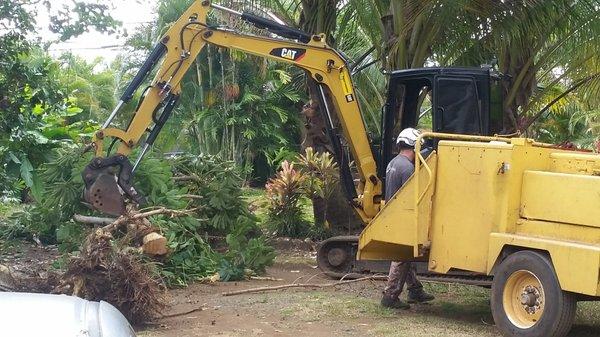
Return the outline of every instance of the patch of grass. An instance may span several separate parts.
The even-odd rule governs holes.
[[[0,238],[0,256],[6,253],[17,254],[19,254],[23,252],[22,241],[16,239],[12,240],[7,240],[1,237]]]
[[[268,201],[266,198],[264,189],[254,188],[242,188],[242,195],[243,199],[247,202],[252,213],[258,218],[260,223],[264,223],[266,218],[267,213]]]
[[[315,291],[308,293],[297,293],[289,294],[289,301],[290,305],[281,309],[280,312],[284,317],[297,319],[305,322],[309,322],[327,319],[343,320],[365,318],[392,318],[396,316],[396,312],[390,309],[381,307],[377,301],[373,299],[353,296],[352,294],[343,294],[339,292],[334,293],[330,292]]]
[[[336,291],[326,289],[314,291],[284,292],[256,295],[246,304],[257,310],[276,311],[287,325],[299,329],[307,328],[314,324],[326,322],[328,326],[339,329],[341,335],[353,336],[414,337],[501,337],[500,333],[494,325],[489,305],[490,289],[471,286],[424,282],[425,290],[436,295],[436,300],[428,305],[413,305],[410,310],[393,310],[381,307],[379,303],[379,292],[381,284],[366,293],[362,290],[358,294],[354,288],[340,288]],[[600,336],[600,302],[580,302],[574,327],[569,337],[585,337]]]
[[[500,335],[493,325],[487,325],[483,323],[477,324],[466,324],[458,320],[452,320],[444,319],[439,317],[423,315],[416,315],[410,312],[403,312],[398,314],[398,318],[392,322],[379,323],[368,333],[377,336],[425,337],[433,336],[440,337],[470,337],[474,336],[483,337],[499,337]]]
[[[304,197],[300,199],[299,204],[303,214],[303,219],[307,221],[308,223],[313,224],[314,224],[314,217],[312,205],[312,201],[309,199]]]
[[[284,318],[308,322],[322,320],[341,321],[366,320],[373,322],[370,334],[378,336],[404,336],[408,337],[443,336],[474,336],[491,337],[500,335],[493,326],[493,322],[489,308],[489,291],[482,288],[454,285],[426,283],[426,290],[435,294],[438,299],[430,305],[414,305],[409,311],[399,311],[381,307],[378,298],[363,297],[350,293],[319,291],[307,293],[297,293],[291,294],[286,307],[281,309],[281,313]]]
[[[288,307],[287,307],[280,310],[280,314],[281,314],[283,319],[285,319],[293,317],[295,314],[296,313],[294,308]]]
[[[259,224],[264,225],[266,221],[268,209],[268,201],[266,197],[264,189],[254,188],[242,188],[242,198],[248,203],[250,211],[258,218]]]
[[[576,337],[593,337],[600,336],[600,302],[579,302],[578,305],[575,323],[573,328],[571,332],[568,336]]]
[[[279,253],[275,259],[275,263],[282,264],[288,266],[288,267],[296,265],[306,265],[311,267],[316,265],[316,261],[314,257],[306,256],[302,256],[291,254]]]
[[[433,283],[425,282],[425,290],[435,295],[437,300],[436,303],[439,304],[431,308],[437,314],[449,317],[461,316],[486,317],[491,320],[490,302],[490,290],[485,288],[473,286],[454,284]]]
[[[600,325],[600,302],[578,302],[577,318],[577,322],[585,323],[589,323],[593,324]]]
[[[343,299],[338,303],[330,303],[334,305],[326,307],[327,314],[330,316],[340,317],[341,316],[356,319],[364,317],[393,318],[397,316],[397,312],[395,310],[383,307],[376,300],[365,298],[348,297],[348,298]]]

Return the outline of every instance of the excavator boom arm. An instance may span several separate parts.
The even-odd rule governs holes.
[[[93,139],[97,157],[86,168],[83,176],[86,187],[85,199],[99,210],[114,214],[123,212],[123,200],[117,200],[121,194],[106,176],[109,167],[118,165],[117,183],[126,196],[139,203],[144,201],[131,184],[132,172],[155,139],[172,112],[181,92],[180,82],[202,49],[208,44],[236,50],[301,67],[315,81],[320,95],[320,105],[327,121],[330,136],[341,171],[341,178],[347,195],[364,221],[371,219],[378,211],[382,185],[376,174],[376,166],[352,83],[350,72],[343,57],[325,43],[323,35],[311,36],[302,32],[250,14],[237,12],[205,1],[194,2],[170,28],[153,50],[146,61],[125,91],[119,103],[103,127]],[[211,7],[228,12],[278,35],[299,40],[299,42],[241,34],[224,28],[209,26],[205,20]],[[122,105],[132,98],[135,91],[161,59],[163,60],[154,79],[146,90],[140,104],[126,130],[108,127]],[[357,167],[360,178],[359,186],[355,188],[346,157],[335,129],[334,114],[336,115]],[[104,157],[103,142],[108,137],[120,142],[115,155]],[[127,157],[148,131],[142,150],[135,165],[130,164]]]

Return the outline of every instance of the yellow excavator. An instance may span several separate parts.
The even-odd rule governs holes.
[[[143,205],[144,197],[134,188],[134,171],[172,113],[181,92],[181,79],[206,44],[238,50],[300,67],[316,82],[328,132],[340,170],[340,181],[348,200],[366,226],[359,237],[339,237],[328,240],[320,247],[318,265],[331,276],[340,276],[388,268],[389,261],[413,261],[419,263],[421,275],[444,281],[465,283],[491,287],[491,309],[497,326],[505,336],[563,337],[570,331],[578,301],[600,299],[600,156],[586,152],[565,150],[528,139],[494,136],[502,130],[502,102],[498,92],[499,76],[489,68],[427,68],[391,72],[389,80],[387,102],[383,109],[381,142],[375,145],[369,140],[353,86],[349,65],[343,55],[327,45],[323,35],[312,35],[252,14],[235,11],[204,0],[198,0],[173,24],[153,50],[123,94],[119,103],[92,141],[96,156],[81,173],[85,184],[84,198],[92,207],[107,214],[118,215],[124,213],[126,202]],[[394,137],[404,128],[417,126],[421,117],[421,103],[428,94],[431,99],[431,132],[424,132],[417,142],[415,172],[406,184],[389,200],[382,200],[386,164],[395,156]],[[207,23],[207,14],[212,10],[226,12],[271,33],[269,38],[243,34]],[[156,67],[156,74],[125,130],[110,127],[111,122]],[[143,147],[133,165],[128,156],[138,145]]]

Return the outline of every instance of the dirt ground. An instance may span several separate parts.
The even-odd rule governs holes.
[[[222,336],[395,336],[482,336],[501,336],[494,326],[489,306],[489,290],[476,287],[429,283],[425,284],[426,290],[435,294],[437,300],[427,305],[413,305],[410,310],[398,311],[381,308],[378,304],[383,281],[368,281],[330,288],[302,290],[281,290],[274,292],[255,294],[246,294],[227,297],[222,296],[223,292],[266,286],[272,286],[291,283],[301,278],[300,282],[325,283],[332,282],[319,273],[312,258],[306,254],[281,253],[273,267],[268,270],[268,276],[284,281],[250,281],[229,283],[197,284],[170,292],[172,306],[166,314],[181,313],[200,307],[205,309],[189,314],[163,319],[143,327],[138,327],[139,336],[149,337]],[[570,336],[592,337],[600,335],[600,304],[580,302],[575,326]]]

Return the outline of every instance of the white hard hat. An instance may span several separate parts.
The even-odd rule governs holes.
[[[421,134],[422,133],[418,130],[413,128],[407,128],[403,130],[402,130],[398,136],[396,142],[397,145],[403,143],[411,147],[415,147],[415,146],[417,139]]]

